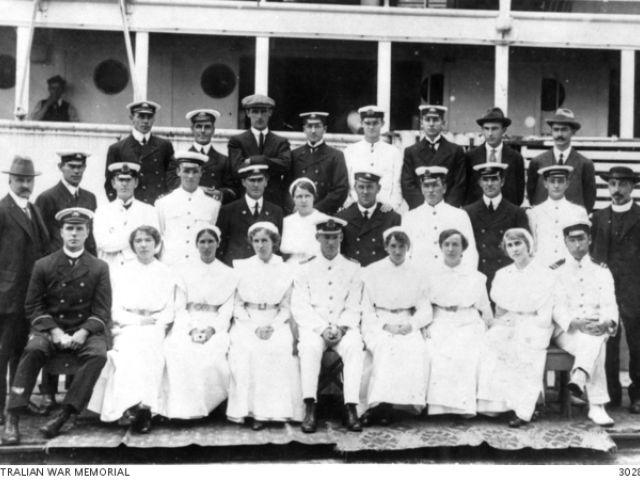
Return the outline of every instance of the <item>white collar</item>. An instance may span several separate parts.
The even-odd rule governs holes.
[[[365,211],[368,212],[368,217],[371,218],[376,209],[377,205],[377,201],[372,207],[366,208],[364,207],[358,203],[357,204],[358,209],[363,216]]]
[[[557,200],[553,199],[550,197],[547,198],[547,200],[551,206],[562,206],[567,203],[568,203],[568,200],[563,195],[563,197]]]
[[[116,201],[119,206],[123,207],[127,205],[131,205],[134,203],[135,199],[135,197],[133,196],[126,202],[121,199],[117,197],[116,198],[114,201],[115,203]]]
[[[146,143],[148,143],[151,135],[151,133],[143,134],[135,129],[132,129],[132,136],[141,144],[143,139],[146,139]]]
[[[182,186],[180,186],[175,190],[181,193],[180,194],[188,198],[193,197],[191,196],[199,195],[201,191],[204,194],[200,188],[196,188],[193,192],[189,192],[185,190]]]
[[[590,258],[589,254],[586,254],[580,261],[576,260],[572,255],[567,255],[565,258],[566,263],[574,267],[585,266],[591,261]]]
[[[633,199],[628,202],[622,205],[611,204],[611,207],[614,212],[620,213],[629,211],[632,207],[633,203]]]
[[[562,151],[561,151],[554,146],[553,148],[553,152],[555,161],[559,159],[560,154],[564,155],[563,156],[563,164],[566,164],[566,162],[571,153],[571,151],[572,147],[570,145],[566,150]]]
[[[255,138],[258,139],[261,132],[266,138],[266,137],[269,132],[269,128],[268,127],[263,130],[258,130],[253,127],[250,128],[250,129]]]
[[[76,259],[80,257],[84,252],[84,248],[80,250],[77,252],[70,252],[67,248],[63,246],[63,251],[65,255],[73,259]]]
[[[263,197],[257,200],[252,198],[246,194],[245,195],[245,200],[248,206],[252,209],[253,209],[256,202],[258,203],[259,209],[260,210],[262,209],[263,199]]]
[[[442,138],[442,134],[438,134],[436,138],[434,140],[430,140],[425,134],[424,137],[425,141],[429,144],[433,144],[432,145],[440,142]]]
[[[497,147],[493,147],[489,145],[489,144],[485,142],[485,144],[484,144],[486,148],[487,154],[490,154],[492,150],[495,150],[496,154],[497,155],[501,155],[502,150],[504,145],[502,141]]]
[[[25,199],[16,195],[12,190],[9,190],[9,193],[13,199],[20,208],[24,210],[26,208],[27,208],[29,202],[28,199]]]
[[[69,183],[63,178],[61,180],[62,183],[71,194],[75,196],[76,192],[79,190],[79,186],[74,186]]]
[[[311,145],[307,140],[307,146],[308,144],[309,148],[315,148],[313,149],[320,147],[323,143],[324,145],[324,139],[322,139],[319,141],[314,145]]]
[[[445,203],[444,199],[443,199],[433,206],[432,206],[425,200],[423,204],[425,206],[429,209],[436,210],[441,210]]]
[[[196,142],[193,142],[192,146],[199,154],[204,148],[204,155],[208,155],[210,151],[213,147],[212,143],[209,143],[205,145],[200,144]]]
[[[502,200],[502,194],[500,193],[495,197],[491,199],[485,195],[483,193],[483,200],[486,206],[488,207],[490,203],[493,203],[494,207],[494,209],[497,209],[500,204]]]

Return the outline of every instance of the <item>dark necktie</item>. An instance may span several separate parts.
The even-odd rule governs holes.
[[[561,152],[559,155],[558,161],[558,165],[562,165],[564,164],[563,155]]]
[[[79,199],[79,192],[80,191],[76,190],[73,195],[74,200],[76,203]]]
[[[427,141],[430,150],[435,153],[437,150],[437,146],[439,145],[439,141],[432,142],[428,140]]]
[[[311,154],[315,153],[316,152],[318,148],[317,145],[309,145],[310,150]]]
[[[259,204],[257,201],[254,206],[254,210],[253,214],[254,218],[256,218],[258,217],[260,212],[259,208]]]
[[[22,210],[26,213],[25,214],[30,221],[32,220],[31,212],[30,211],[28,205]]]
[[[490,149],[490,155],[488,161],[489,163],[493,163],[497,162],[496,151],[496,149]]]
[[[366,210],[363,212],[363,216],[366,222],[369,218],[369,214],[368,210]]]
[[[259,149],[261,154],[263,153],[264,149],[264,136],[263,132],[260,132],[259,137]]]
[[[141,142],[142,146],[145,146],[147,144],[147,140],[146,137],[143,137],[142,141]]]
[[[74,267],[76,265],[78,258],[76,258],[68,257],[67,255],[67,259],[71,267]]]
[[[493,204],[494,203],[490,201],[488,205],[488,209],[491,213],[492,212],[495,210]]]

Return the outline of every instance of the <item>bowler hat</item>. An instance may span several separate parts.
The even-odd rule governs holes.
[[[564,108],[558,108],[555,113],[554,116],[546,120],[546,122],[550,127],[554,124],[563,124],[568,125],[575,130],[581,129],[581,124],[577,121],[576,121],[574,113],[570,109]]]
[[[42,173],[35,171],[34,166],[32,159],[28,157],[24,157],[16,155],[13,160],[11,166],[9,170],[4,170],[1,172],[12,175],[29,176],[37,176]]]
[[[481,126],[485,123],[490,122],[501,123],[504,128],[508,127],[512,123],[511,119],[505,116],[503,111],[498,107],[495,107],[488,109],[484,116],[476,120],[476,123]]]
[[[610,179],[629,180],[633,181],[635,183],[640,183],[640,174],[634,171],[630,167],[624,166],[614,166],[607,172],[600,173],[599,176],[604,180],[608,182]]]

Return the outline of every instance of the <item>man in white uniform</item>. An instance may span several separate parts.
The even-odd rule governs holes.
[[[588,254],[591,241],[590,222],[579,221],[563,229],[564,239],[569,255],[552,265],[558,276],[558,284],[561,289],[560,301],[554,312],[554,319],[557,325],[554,340],[557,345],[575,356],[569,387],[575,395],[582,397],[586,389],[589,402],[588,416],[594,423],[604,426],[613,426],[614,420],[606,414],[604,406],[609,400],[605,370],[606,344],[608,337],[617,330],[618,316],[613,277],[607,267],[595,263]]]
[[[100,206],[96,211],[93,221],[98,257],[108,263],[111,273],[126,262],[136,257],[131,249],[129,239],[131,232],[139,226],[148,225],[159,229],[158,217],[154,207],[135,198],[134,193],[138,185],[139,164],[131,162],[118,162],[108,165],[108,171],[111,176],[111,184],[116,193],[116,197],[112,202]]]
[[[298,347],[301,369],[302,389],[305,405],[305,416],[301,428],[304,433],[316,432],[317,424],[315,410],[319,376],[323,352],[330,347],[341,357],[344,365],[344,398],[346,409],[346,426],[351,431],[361,431],[362,427],[358,417],[357,408],[364,358],[363,343],[360,331],[360,305],[362,293],[362,284],[360,278],[360,267],[357,262],[348,260],[340,254],[343,227],[348,223],[340,218],[329,217],[316,225],[316,238],[320,243],[321,255],[313,257],[302,264],[294,283],[291,306],[292,315],[299,327],[299,343]]]
[[[548,198],[538,205],[527,211],[532,234],[534,238],[534,260],[547,267],[568,255],[568,251],[565,244],[562,230],[563,226],[577,220],[588,221],[587,213],[584,207],[570,202],[566,199],[565,194],[569,186],[569,177],[574,168],[569,165],[553,165],[537,170],[543,177],[544,186],[548,193]]]
[[[178,164],[178,175],[180,179],[180,187],[164,197],[157,200],[155,204],[159,219],[160,229],[164,242],[164,251],[162,255],[162,261],[171,266],[178,261],[188,259],[198,255],[195,238],[200,228],[215,225],[221,205],[220,201],[206,195],[199,185],[202,174],[202,167],[209,158],[205,155],[195,152],[184,151],[176,153],[175,157]]]
[[[384,125],[384,110],[374,105],[361,107],[358,111],[361,118],[364,134],[363,140],[345,147],[344,153],[350,185],[350,193],[344,205],[346,207],[357,201],[357,197],[354,185],[354,174],[359,171],[365,171],[374,170],[380,173],[381,179],[381,189],[377,198],[383,205],[383,212],[393,209],[400,213],[407,208],[402,197],[401,185],[402,157],[401,152],[395,147],[382,140],[381,135],[381,130]]]
[[[464,235],[468,242],[468,247],[465,251],[462,260],[462,265],[475,270],[478,264],[478,255],[472,226],[468,215],[464,210],[449,205],[443,200],[446,190],[446,180],[448,169],[441,166],[421,167],[416,168],[416,174],[421,180],[421,187],[425,200],[422,205],[402,215],[402,225],[412,242],[410,253],[413,262],[417,262],[429,269],[441,265],[443,261],[442,254],[439,244],[439,236],[442,231],[449,229],[456,229]]]

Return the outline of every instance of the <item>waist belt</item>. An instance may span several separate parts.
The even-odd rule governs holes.
[[[434,307],[448,312],[455,312],[472,308],[473,307],[453,306],[443,306],[435,304],[432,304]]]
[[[205,303],[189,302],[188,302],[186,306],[187,310],[192,311],[214,312],[218,312],[219,306],[217,305],[213,305]]]
[[[247,308],[255,309],[260,310],[270,310],[279,308],[279,303],[277,304],[259,303],[248,302],[244,302],[244,307]]]
[[[128,312],[143,316],[145,316],[149,317],[161,312],[162,310],[137,309],[133,308],[125,308],[124,310]]]
[[[390,308],[382,307],[375,305],[374,304],[374,309],[395,314],[406,312],[407,312],[412,315],[415,313],[416,309],[415,307],[397,308]]]

